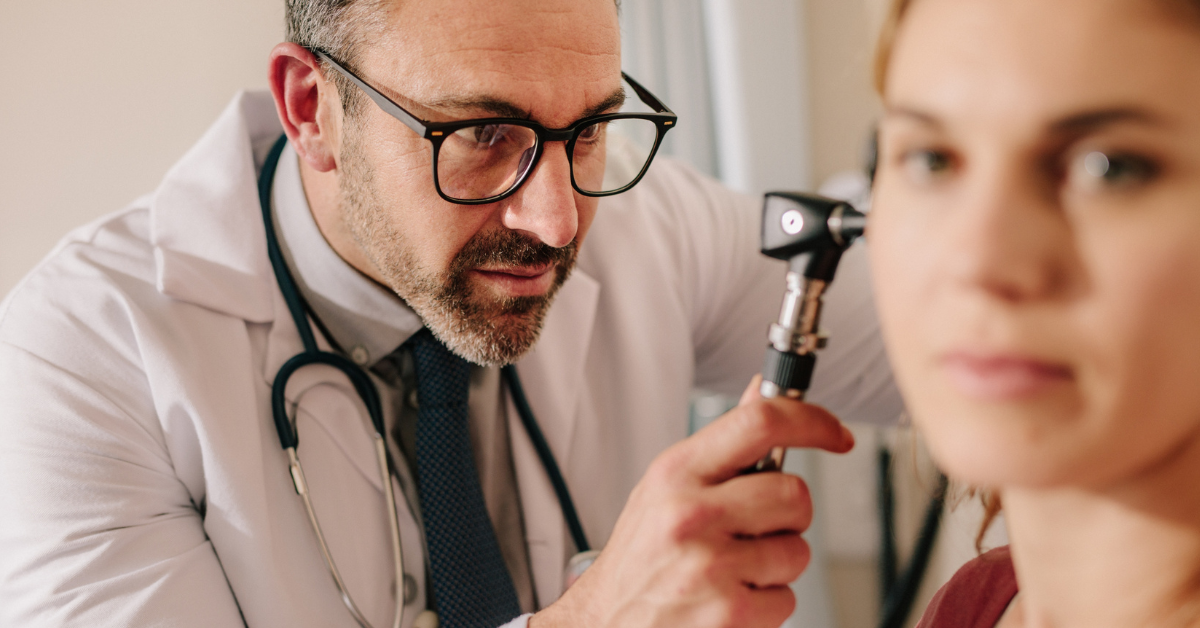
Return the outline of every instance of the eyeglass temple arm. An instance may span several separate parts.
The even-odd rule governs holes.
[[[372,99],[385,112],[399,120],[423,138],[425,136],[427,127],[424,123],[383,94],[369,85],[348,69],[344,67],[325,53],[319,50],[311,50],[316,56],[327,63],[351,81]]]
[[[319,50],[312,50],[316,56],[327,63],[350,80],[363,91],[382,109],[405,124],[420,136],[425,137],[427,127],[423,122],[365,82],[351,71],[340,64],[325,53]],[[676,114],[664,104],[648,90],[626,73],[622,71],[622,77],[631,86],[642,101],[659,113]]]
[[[674,115],[676,114],[670,109],[648,90],[626,73],[622,71],[622,76],[626,82],[630,85],[641,100],[652,108],[658,113],[664,113]]]

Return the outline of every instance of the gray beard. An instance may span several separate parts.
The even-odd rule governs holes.
[[[572,271],[579,252],[574,241],[562,248],[554,248],[509,230],[481,231],[465,244],[445,273],[434,272],[420,266],[407,236],[389,221],[387,203],[382,200],[375,185],[375,171],[367,161],[361,143],[364,133],[359,123],[348,117],[345,124],[339,181],[343,215],[357,244],[391,289],[417,313],[434,335],[454,353],[473,363],[484,366],[510,365],[527,352],[537,341],[547,312],[555,296]],[[469,275],[472,270],[485,264],[512,266],[554,265],[555,281],[545,295],[529,297],[496,297],[484,289],[474,290]]]

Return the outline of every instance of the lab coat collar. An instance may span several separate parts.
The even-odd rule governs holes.
[[[265,92],[240,92],[199,142],[170,170],[154,196],[151,206],[151,241],[156,255],[158,289],[167,296],[257,323],[270,322],[274,317],[274,280],[266,253],[265,234],[259,207],[256,175],[271,145],[282,132],[271,96]]]

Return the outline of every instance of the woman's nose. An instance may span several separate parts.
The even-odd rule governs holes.
[[[945,217],[949,222],[945,248],[944,269],[956,283],[985,293],[999,300],[1017,302],[1048,298],[1064,288],[1069,275],[1074,248],[1069,225],[1055,198],[1044,191],[1045,187],[1016,165],[999,165],[967,175],[958,206],[949,208]]]

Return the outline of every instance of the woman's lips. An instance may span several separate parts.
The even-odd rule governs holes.
[[[544,296],[552,285],[555,277],[554,264],[531,267],[476,268],[473,272],[510,297],[537,296]]]
[[[1019,356],[1001,355],[982,355],[966,353],[950,353],[942,359],[942,366],[954,387],[966,396],[989,401],[1014,401],[1028,398],[1044,392],[1051,388],[1074,380],[1073,370],[1067,366]]]

